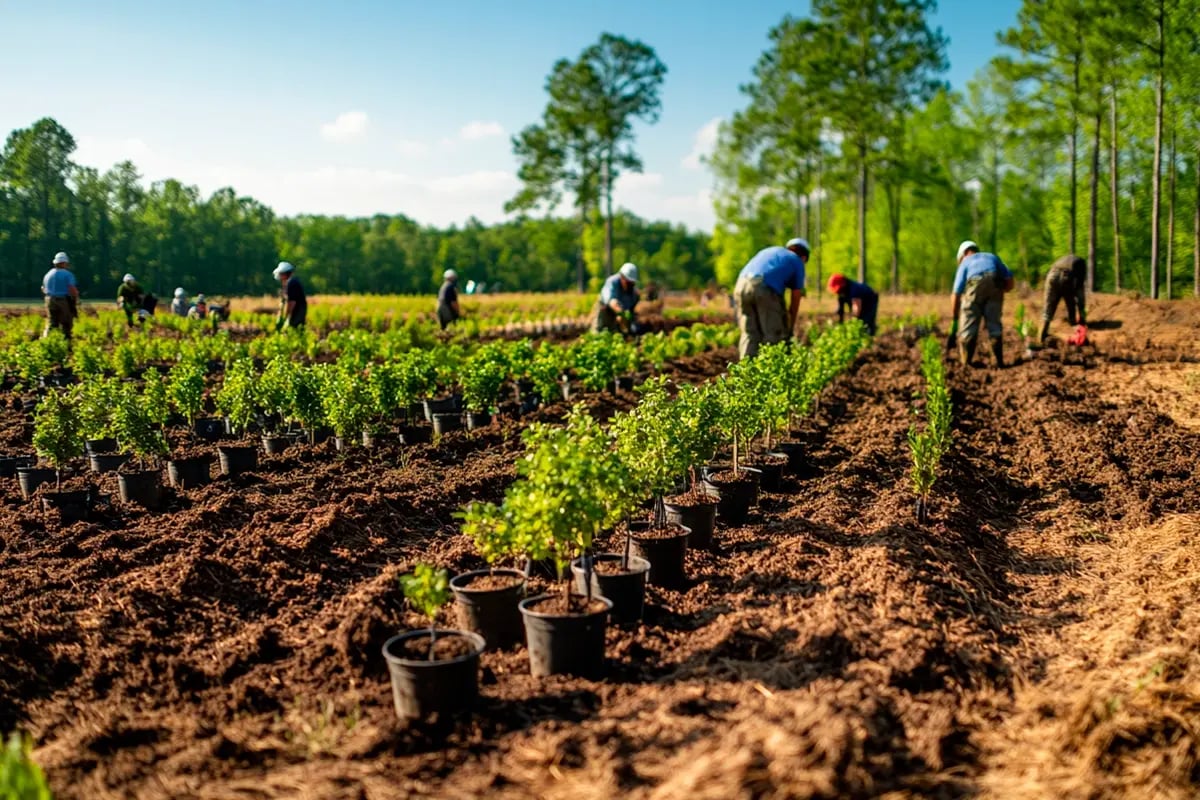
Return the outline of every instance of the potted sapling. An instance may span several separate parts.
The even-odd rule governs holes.
[[[685,486],[684,490],[663,498],[667,521],[677,523],[690,530],[687,547],[694,549],[712,547],[719,495],[713,486],[700,479],[699,468],[712,458],[718,445],[717,417],[718,409],[714,393],[703,388],[686,384],[681,386],[670,408],[668,420],[671,433],[673,470]]]
[[[743,464],[745,443],[761,432],[761,414],[754,384],[745,379],[745,371],[739,367],[749,361],[742,361],[732,366],[727,374],[710,384],[710,389],[714,394],[718,411],[716,415],[717,427],[731,446],[731,463],[709,466],[707,478],[719,491],[718,515],[726,524],[737,525],[743,524],[757,499],[759,471]]]
[[[517,416],[534,411],[538,405],[531,374],[531,369],[536,352],[531,342],[527,339],[522,339],[509,345],[506,356],[508,367],[508,379],[513,388],[513,398],[517,406]]]
[[[216,395],[216,407],[224,414],[228,433],[240,437],[249,431],[257,409],[257,382],[252,360],[247,357],[231,361],[226,370],[223,383]],[[244,442],[238,443],[222,443],[217,446],[221,473],[228,476],[234,476],[257,469],[258,447]]]
[[[122,387],[113,410],[113,423],[120,450],[136,458],[139,470],[118,472],[119,495],[123,502],[136,503],[152,509],[158,505],[160,490],[160,472],[156,462],[168,454],[167,442],[160,420],[165,420],[168,413],[165,390],[161,392],[149,388],[155,384],[148,379],[147,390],[139,395],[131,383]],[[146,375],[157,375],[157,370],[149,370]]]
[[[560,399],[569,401],[571,393],[569,378],[565,375],[566,361],[566,350],[547,342],[542,342],[536,350],[529,368],[529,376],[536,394],[542,404],[549,405]]]
[[[62,470],[68,461],[83,454],[83,440],[80,434],[77,410],[70,394],[51,390],[42,399],[35,410],[33,444],[36,453],[53,467],[50,478],[55,479],[55,492],[43,496],[43,507],[58,509],[64,518],[82,519],[90,508],[91,489],[62,492]],[[18,470],[22,494],[27,499],[42,481],[30,479],[46,478],[45,473],[38,474],[28,470]]]
[[[642,399],[634,409],[615,418],[611,426],[616,442],[616,452],[628,475],[629,495],[635,500],[648,496],[653,498],[649,518],[625,522],[627,551],[649,563],[649,583],[672,588],[682,587],[686,580],[685,560],[690,529],[667,519],[664,497],[676,490],[688,467],[674,441],[674,406],[666,391],[664,378],[656,378],[641,387]]]
[[[803,442],[796,440],[798,418],[808,415],[812,408],[814,397],[810,392],[806,377],[809,371],[811,352],[810,348],[796,344],[787,351],[788,356],[784,381],[780,384],[786,395],[786,427],[785,431],[789,438],[775,442],[773,446],[787,457],[787,468],[794,473],[800,472],[803,467]]]
[[[171,368],[168,374],[167,389],[171,405],[176,413],[184,417],[192,436],[203,438],[198,419],[203,406],[205,377],[203,368],[194,361],[183,361]],[[210,454],[198,454],[194,453],[167,459],[168,480],[171,486],[183,489],[199,487],[209,483],[211,458]]]
[[[483,636],[489,647],[503,648],[524,642],[524,625],[518,604],[526,597],[526,574],[521,569],[496,567],[497,563],[524,555],[527,548],[510,510],[491,503],[473,503],[457,515],[462,521],[462,532],[472,540],[489,567],[457,574],[449,584],[455,595],[460,626]]]
[[[426,420],[435,425],[435,432],[444,432],[461,428],[461,397],[452,393],[440,398],[434,396],[440,386],[450,386],[457,374],[461,359],[461,347],[456,345],[447,345],[433,350],[422,351],[414,364],[421,372]],[[439,430],[438,415],[444,415]]]
[[[286,355],[277,355],[267,363],[256,384],[257,392],[256,402],[261,414],[263,431],[261,439],[264,452],[268,455],[280,455],[295,441],[295,437],[286,432],[287,413],[291,406],[291,396],[299,366]]]
[[[470,430],[490,424],[493,414],[497,409],[500,392],[509,372],[509,364],[500,345],[490,344],[482,347],[463,363],[459,378],[462,389],[463,405],[466,412],[466,426]]]
[[[436,378],[425,366],[428,355],[422,351],[411,351],[402,355],[394,362],[398,383],[396,390],[397,408],[405,413],[405,423],[399,430],[402,443],[409,445],[430,443],[432,435],[431,428],[422,426],[420,422],[424,417],[424,403],[420,400],[434,390]]]
[[[754,393],[758,399],[758,411],[760,416],[762,449],[757,451],[748,449],[746,463],[760,470],[760,487],[769,491],[779,491],[782,481],[782,473],[788,462],[787,454],[774,449],[777,430],[786,424],[789,400],[787,386],[790,380],[790,343],[782,342],[762,346],[755,358],[744,362],[745,373],[744,378],[754,386]]]
[[[288,412],[289,420],[300,425],[305,439],[311,445],[319,444],[332,435],[332,431],[327,427],[322,396],[329,365],[312,365],[307,367],[302,366],[296,371]]]
[[[333,431],[337,451],[346,451],[356,439],[361,440],[361,434],[368,416],[369,402],[365,384],[356,369],[347,363],[338,363],[328,374],[323,386],[322,403],[325,417]]]
[[[518,467],[520,477],[506,492],[504,506],[525,542],[530,559],[553,557],[560,576],[570,562],[591,552],[593,539],[610,520],[613,496],[621,490],[620,468],[609,435],[580,407],[573,409],[564,428],[535,423],[524,435],[527,451]],[[570,582],[563,582],[563,590],[526,599],[519,604],[524,620],[532,674],[536,676],[563,673],[597,678],[604,671],[604,640],[611,600],[591,594],[590,575],[585,575],[585,596],[572,595]]]
[[[386,444],[399,444],[401,435],[393,428],[393,421],[399,409],[399,398],[401,386],[400,373],[396,364],[392,362],[370,364],[366,377],[368,404],[368,420],[362,432],[362,443],[364,447],[371,448]]]
[[[407,601],[429,621],[429,628],[410,631],[388,639],[382,651],[389,668],[396,714],[403,721],[435,719],[439,722],[472,709],[478,698],[479,657],[485,646],[485,640],[475,632],[435,628],[436,615],[450,598],[447,572],[425,564],[417,564],[412,574],[401,576],[400,583]]]
[[[85,443],[85,452],[88,456],[110,454],[116,451],[116,440],[112,435],[110,420],[112,401],[117,383],[115,379],[97,377],[82,382],[73,387],[74,395],[74,403],[79,415],[80,431]]]

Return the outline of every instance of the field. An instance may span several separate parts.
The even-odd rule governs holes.
[[[719,523],[713,548],[688,552],[689,582],[677,591],[650,586],[643,624],[607,630],[607,678],[531,677],[525,649],[483,653],[480,706],[472,719],[443,732],[397,723],[381,646],[393,634],[424,625],[404,601],[397,579],[422,560],[459,572],[483,565],[453,514],[472,501],[500,501],[524,449],[519,434],[532,421],[561,422],[569,407],[560,401],[426,444],[336,451],[333,440],[260,458],[258,470],[187,491],[166,490],[163,509],[150,512],[116,501],[69,525],[22,497],[13,478],[0,478],[0,580],[7,602],[0,623],[0,733],[22,727],[57,797],[242,798],[542,797],[547,798],[1194,797],[1200,781],[1200,419],[1200,306],[1099,295],[1092,304],[1092,342],[1081,349],[1056,344],[1001,371],[948,365],[953,435],[924,525],[915,522],[907,437],[923,388],[917,325],[893,322],[837,377],[791,434],[803,446],[804,462],[737,527]],[[680,383],[703,383],[723,373],[737,352],[722,345],[667,359],[660,371]],[[0,412],[0,455],[30,453],[29,391],[13,389]],[[602,421],[637,404],[636,392],[584,392],[583,403]],[[913,314],[945,312],[946,298],[905,298]],[[115,475],[71,478],[115,494]],[[1010,325],[1006,332],[1009,360],[1023,351]]]

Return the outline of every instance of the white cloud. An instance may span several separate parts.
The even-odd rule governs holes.
[[[722,120],[719,116],[707,121],[695,134],[691,151],[682,159],[681,164],[685,169],[698,170],[702,168],[704,158],[711,154],[716,144],[720,125]]]
[[[419,140],[401,139],[396,144],[396,148],[402,156],[410,158],[417,158],[427,155],[430,150],[430,146],[425,142]]]
[[[476,120],[468,123],[462,127],[459,134],[461,139],[469,141],[504,136],[505,132],[504,128],[500,123],[493,121],[480,121]]]
[[[623,194],[638,191],[644,191],[661,187],[663,183],[663,175],[659,173],[631,173],[619,175],[614,186],[614,195],[619,191]]]
[[[361,111],[349,111],[341,114],[331,123],[322,124],[320,128],[321,136],[327,140],[338,142],[346,142],[361,138],[365,134],[368,124],[368,117],[366,113]]]

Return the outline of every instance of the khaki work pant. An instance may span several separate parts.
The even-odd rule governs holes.
[[[60,329],[68,340],[71,338],[75,312],[70,297],[54,297],[46,296],[45,303],[47,321],[43,334],[43,338],[54,328]]]
[[[960,321],[959,342],[965,344],[972,344],[977,340],[981,318],[984,322],[990,338],[998,342],[1002,336],[1003,288],[998,282],[996,273],[992,272],[967,281],[960,310]]]
[[[617,314],[607,305],[598,299],[593,307],[592,324],[591,330],[595,333],[599,333],[607,331],[618,333],[622,331]]]
[[[1082,288],[1075,287],[1071,272],[1067,270],[1052,270],[1046,277],[1042,318],[1044,324],[1048,324],[1052,321],[1060,300],[1065,302],[1069,324],[1074,326],[1077,322],[1077,308],[1079,322],[1082,322],[1084,315],[1084,300]]]
[[[742,359],[755,356],[761,344],[770,344],[787,340],[790,334],[789,319],[782,295],[776,292],[764,283],[760,276],[738,279],[734,292],[736,315],[740,332],[739,353]]]

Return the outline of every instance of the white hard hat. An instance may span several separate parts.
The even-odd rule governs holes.
[[[785,248],[790,250],[792,248],[797,246],[803,249],[806,253],[810,253],[811,249],[806,239],[798,237],[790,239],[786,244]]]
[[[174,291],[174,296],[177,298],[182,298],[186,296],[185,290],[181,287],[177,287]]]
[[[629,281],[634,283],[638,282],[639,275],[637,266],[631,262],[627,262],[619,269],[619,274]]]
[[[277,278],[284,274],[293,272],[296,268],[290,263],[285,261],[279,263],[277,267],[273,271],[273,276]]]
[[[131,273],[126,273],[123,278],[123,281],[127,283],[132,283],[136,282],[134,277]]]
[[[197,297],[197,302],[205,302],[205,296],[203,293],[199,293]]]
[[[443,274],[443,280],[457,280],[458,276],[457,272],[452,269],[446,269]]]
[[[959,246],[957,252],[957,260],[961,260],[968,249],[973,249],[978,250],[979,248],[976,242],[969,240],[964,240]]]
[[[54,257],[52,262],[54,265],[66,263],[70,263],[70,260],[66,252],[59,251]]]

